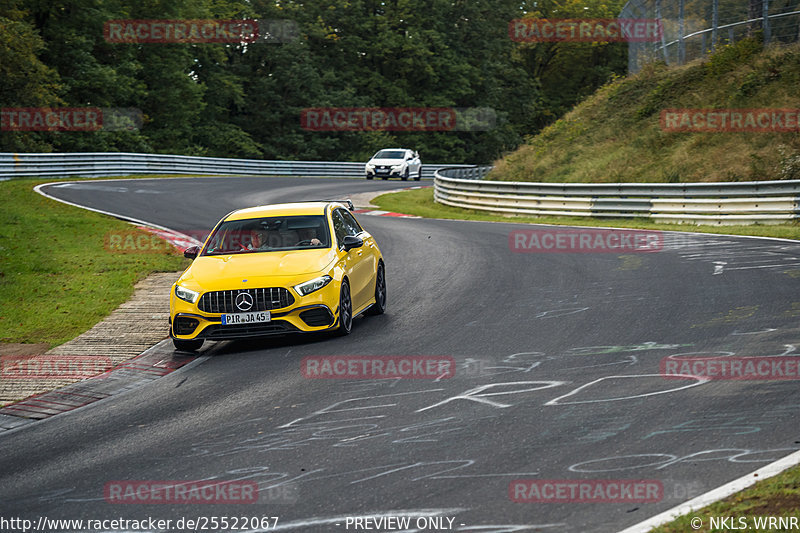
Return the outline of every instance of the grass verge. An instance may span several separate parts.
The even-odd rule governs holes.
[[[737,529],[762,532],[785,531],[797,528],[774,527],[758,527],[753,519],[768,517],[800,517],[800,467],[793,467],[771,478],[764,480],[745,490],[704,508],[678,518],[673,521],[653,529],[650,533],[679,533],[694,532],[707,533]],[[720,517],[729,517],[726,526],[720,527]],[[697,518],[701,519],[701,528],[696,528]],[[714,523],[710,522],[712,517],[716,519]],[[694,518],[695,524],[691,523]],[[739,520],[744,519],[744,523]]]
[[[64,343],[92,327],[132,295],[134,284],[154,272],[168,272],[183,270],[190,263],[181,255],[162,246],[158,252],[142,253],[119,253],[107,249],[105,245],[110,235],[129,235],[136,228],[117,219],[50,200],[33,191],[33,186],[53,180],[16,179],[0,182],[0,193],[3,199],[0,209],[0,343],[48,343],[51,347]]]
[[[583,217],[525,216],[506,216],[442,205],[433,201],[433,187],[386,194],[374,198],[371,202],[384,210],[432,218],[487,221],[517,223],[630,228],[667,231],[681,231],[784,238],[800,240],[800,222],[775,225],[712,226],[704,225],[654,223],[644,218],[630,219],[603,219]]]

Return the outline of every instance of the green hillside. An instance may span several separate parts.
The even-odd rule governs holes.
[[[661,111],[667,109],[800,109],[800,45],[763,50],[756,40],[743,40],[736,44],[724,47],[708,59],[679,67],[651,64],[637,75],[618,79],[603,87],[565,116],[531,138],[521,147],[495,163],[496,167],[487,179],[554,182],[683,182],[800,179],[800,129],[790,132],[707,132],[663,131],[661,124]]]

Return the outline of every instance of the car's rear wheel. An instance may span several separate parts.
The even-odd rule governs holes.
[[[352,303],[350,293],[349,285],[347,281],[343,281],[340,292],[339,317],[339,326],[336,331],[338,335],[343,336],[347,335],[351,332],[353,319],[352,312]]]
[[[379,315],[384,313],[386,308],[387,296],[385,276],[385,271],[383,263],[379,263],[376,274],[375,303],[369,309],[366,314],[373,315]]]
[[[203,346],[204,340],[202,339],[184,340],[172,338],[172,342],[176,350],[183,351],[191,352],[199,350]]]

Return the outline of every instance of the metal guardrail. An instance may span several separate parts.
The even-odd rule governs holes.
[[[473,169],[445,168],[435,171],[434,196],[436,202],[451,206],[510,215],[606,217],[611,218],[648,218],[658,222],[721,224],[782,223],[800,218],[800,180],[677,184],[641,183],[614,183],[604,184],[512,182],[463,179],[471,171],[484,177],[492,167],[477,167]]]
[[[55,177],[78,176],[95,177],[143,174],[240,175],[331,177],[364,177],[364,162],[285,161],[236,159],[133,153],[0,153],[0,179],[27,177]],[[445,165],[423,164],[422,178],[433,178],[435,169]]]
[[[678,184],[638,183],[610,184],[509,182],[483,180],[492,166],[450,165],[423,165],[423,178],[434,178],[435,201],[446,205],[505,214],[628,218],[643,217],[663,222],[682,222],[714,224],[780,223],[800,218],[800,180]],[[0,153],[0,178],[100,176],[147,174],[230,175],[330,177],[364,177],[364,162],[276,161],[128,153],[86,153],[22,154]]]
[[[449,166],[438,170],[442,171],[446,171],[448,177],[461,179],[474,180],[482,180],[493,167],[491,166],[486,166],[478,167],[480,166],[462,167]],[[440,171],[435,171],[434,178],[438,173]]]

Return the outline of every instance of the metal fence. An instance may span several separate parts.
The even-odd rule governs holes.
[[[451,206],[510,215],[603,217],[610,218],[648,218],[658,222],[690,223],[719,225],[728,224],[783,223],[800,218],[800,180],[674,184],[642,183],[614,183],[608,184],[511,182],[461,179],[468,169],[437,169],[434,184],[434,197],[437,202]]]
[[[95,177],[142,174],[236,175],[328,177],[364,177],[364,162],[284,161],[236,159],[133,153],[0,153],[0,179],[27,177],[73,177],[78,176]],[[435,169],[445,165],[425,164],[422,170],[422,178],[432,179]]]
[[[714,51],[720,45],[731,44],[747,36],[760,32],[765,44],[797,42],[800,38],[800,3],[796,0],[628,0],[618,18],[641,18],[661,20],[663,28],[662,38],[657,42],[628,42],[628,73],[637,73],[645,63],[660,59],[670,65],[681,64]]]

